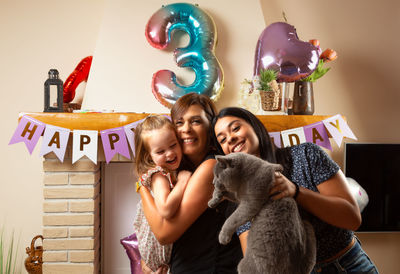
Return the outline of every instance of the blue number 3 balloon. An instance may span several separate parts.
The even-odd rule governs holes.
[[[185,3],[175,3],[163,7],[151,16],[147,24],[145,33],[148,41],[153,47],[160,49],[165,49],[171,41],[171,34],[173,30],[177,29],[185,31],[189,36],[190,40],[188,46],[184,48],[176,48],[173,53],[176,62],[179,67],[191,68],[195,73],[195,80],[191,85],[185,86],[178,83],[176,77],[175,73],[169,70],[160,70],[153,75],[152,84],[152,92],[160,103],[169,108],[171,108],[178,98],[188,93],[193,92],[209,96],[213,101],[217,100],[223,87],[224,76],[222,68],[217,59],[214,53],[217,39],[216,28],[212,18],[205,12],[196,6]]]

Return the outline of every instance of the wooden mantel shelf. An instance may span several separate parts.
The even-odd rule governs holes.
[[[120,127],[144,118],[150,114],[148,113],[120,113],[122,112],[114,113],[66,113],[22,112],[19,116],[27,115],[46,124],[48,124],[73,130],[97,130],[99,131],[107,129]],[[263,123],[269,132],[281,131],[284,130],[303,126],[324,120],[331,116],[326,115],[256,115]]]

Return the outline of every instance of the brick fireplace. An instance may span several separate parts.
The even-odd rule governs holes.
[[[101,236],[102,232],[101,225],[105,220],[101,220],[101,204],[102,164],[105,160],[103,149],[99,138],[97,165],[85,157],[72,164],[72,147],[71,138],[62,164],[52,152],[46,155],[43,162],[43,193],[44,197],[43,214],[43,273],[101,273]],[[126,113],[22,113],[21,116],[25,114],[42,122],[48,124],[71,129],[94,130],[101,130],[119,127],[144,118],[148,114]],[[330,116],[291,116],[265,115],[258,116],[271,132],[294,128],[318,122]],[[118,154],[110,162],[130,162],[132,161]]]

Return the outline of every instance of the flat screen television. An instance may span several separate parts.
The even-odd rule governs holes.
[[[369,201],[362,213],[362,223],[358,231],[372,232],[385,231],[400,231],[400,144],[353,143],[345,143],[345,157],[344,166],[346,177],[350,177],[357,181],[366,191],[368,195]]]

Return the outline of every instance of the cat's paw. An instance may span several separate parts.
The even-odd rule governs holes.
[[[221,232],[219,235],[219,242],[224,245],[228,244],[231,240],[231,236],[228,235]]]
[[[219,200],[213,199],[211,199],[208,203],[208,207],[213,208],[217,206],[219,202]]]

